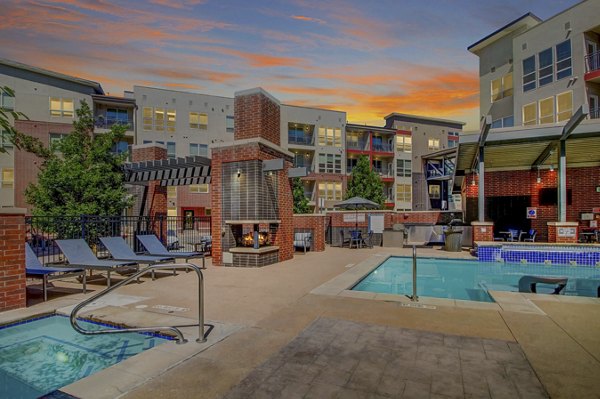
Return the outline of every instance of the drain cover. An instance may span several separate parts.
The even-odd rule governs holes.
[[[191,310],[189,308],[179,307],[167,305],[155,305],[151,307],[154,309],[157,309],[169,312],[169,313],[178,312],[183,312]]]

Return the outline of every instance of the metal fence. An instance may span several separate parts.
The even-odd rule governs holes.
[[[98,257],[108,257],[108,253],[100,241],[100,237],[109,237],[121,236],[137,252],[143,252],[143,248],[135,237],[144,234],[155,234],[169,250],[178,251],[195,251],[211,234],[211,216],[189,217],[170,217],[165,216],[147,217],[138,217],[116,216],[112,217],[83,215],[78,217],[31,216],[26,217],[27,235],[27,241],[44,264],[61,263],[65,261],[54,240],[61,239],[68,239],[83,238]]]

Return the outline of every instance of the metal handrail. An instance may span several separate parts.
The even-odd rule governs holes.
[[[196,342],[201,343],[206,342],[208,335],[214,326],[210,325],[206,333],[204,331],[204,325],[203,276],[201,270],[198,266],[188,263],[179,263],[177,264],[163,264],[151,265],[135,273],[127,278],[80,303],[73,309],[70,315],[70,321],[73,328],[82,335],[97,335],[115,333],[142,332],[171,331],[178,337],[176,339],[178,344],[186,343],[187,341],[178,327],[186,327],[199,326],[199,337]],[[77,324],[77,313],[86,306],[97,299],[104,296],[118,288],[147,273],[156,269],[173,269],[174,266],[181,268],[191,269],[195,271],[198,277],[199,282],[198,291],[198,303],[199,307],[198,314],[198,324],[170,326],[160,326],[129,328],[93,330],[95,331],[86,330]]]
[[[414,302],[418,302],[417,287],[417,251],[416,246],[417,245],[413,244],[412,266],[413,280],[412,282],[413,286],[413,292],[411,296],[406,295],[409,298]]]

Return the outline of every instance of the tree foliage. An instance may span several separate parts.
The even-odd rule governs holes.
[[[310,213],[310,209],[308,205],[309,200],[306,197],[304,193],[304,188],[302,182],[300,178],[294,178],[293,181],[292,192],[293,190],[293,210],[295,214],[303,214]]]
[[[131,204],[124,186],[123,164],[127,154],[115,154],[112,147],[124,137],[125,127],[113,125],[110,132],[97,135],[93,135],[94,121],[89,105],[82,100],[80,108],[76,110],[77,119],[73,124],[74,128],[73,132],[49,148],[38,149],[33,147],[28,149],[44,159],[36,184],[30,184],[25,193],[27,201],[34,207],[33,215],[75,216],[84,215],[120,215],[125,208]]]
[[[383,206],[384,201],[383,184],[379,175],[370,168],[369,158],[366,156],[361,156],[358,160],[356,165],[352,170],[351,177],[348,182],[345,199],[347,199],[358,196],[375,202]]]

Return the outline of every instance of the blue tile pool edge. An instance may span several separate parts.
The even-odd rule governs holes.
[[[51,312],[47,313],[43,313],[22,319],[5,323],[0,325],[0,331],[7,328],[30,323],[35,321],[57,316],[69,318],[67,315],[56,312]],[[77,320],[110,328],[124,328],[125,326],[107,321],[103,321],[82,317],[78,317]],[[174,336],[172,336],[155,332],[133,332],[143,335],[150,336],[171,341],[177,340]]]

